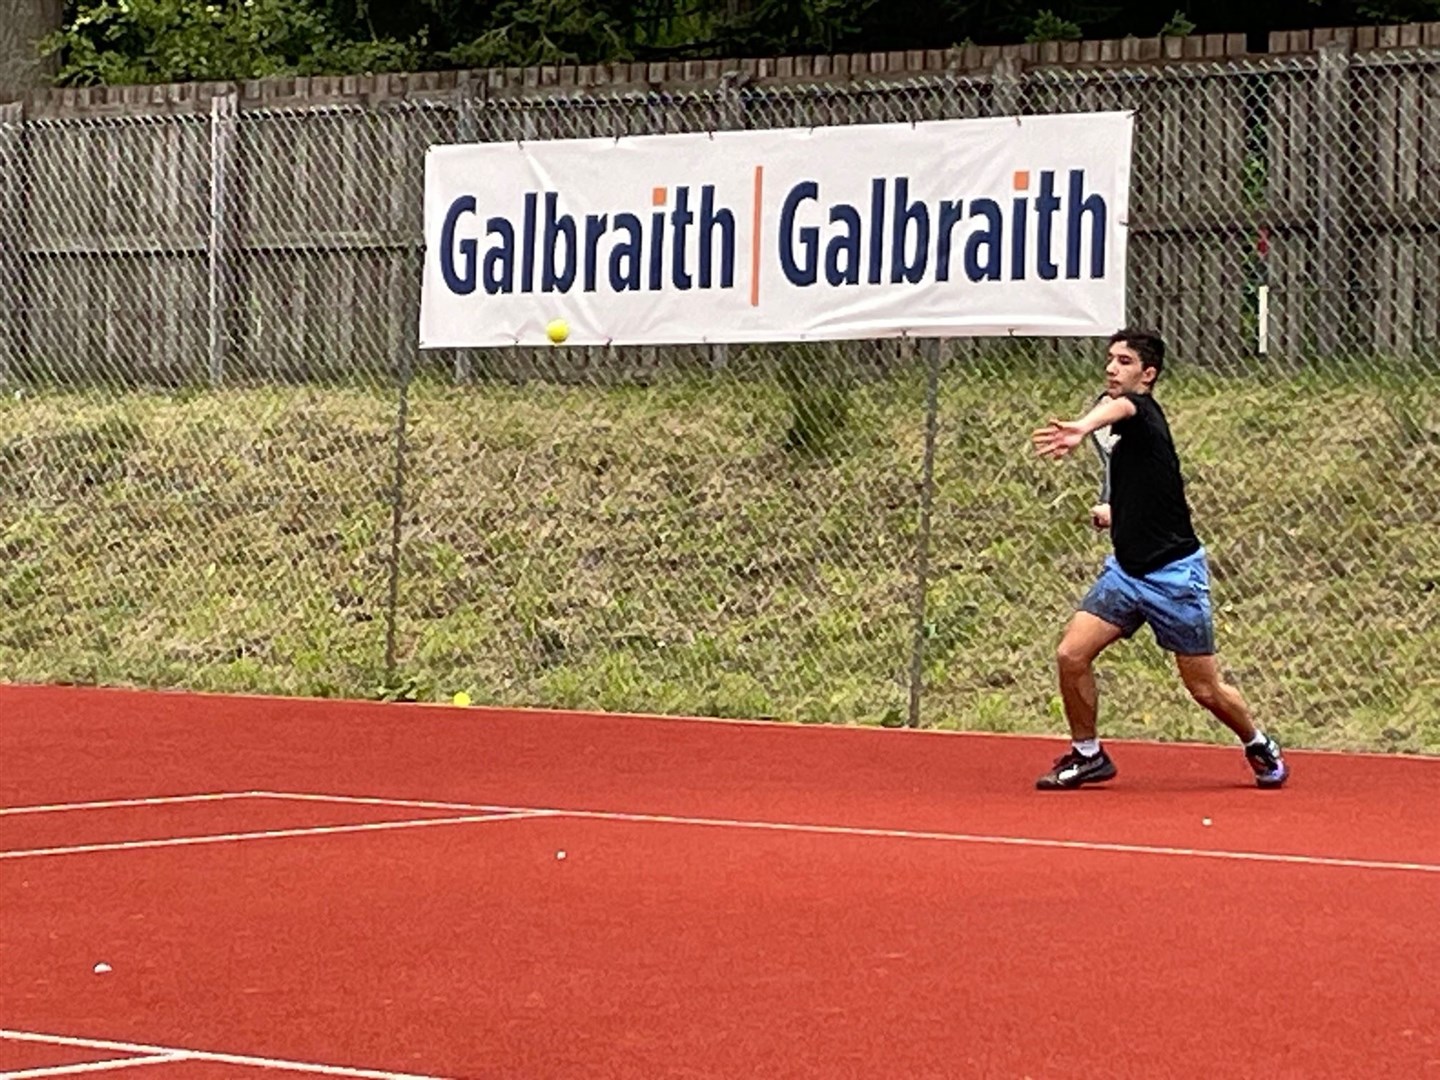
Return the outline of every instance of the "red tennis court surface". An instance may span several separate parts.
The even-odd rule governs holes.
[[[813,1077],[1154,1078],[1440,1078],[1440,760],[1294,753],[1292,785],[1280,793],[1255,790],[1238,749],[1113,743],[1121,777],[1107,789],[1039,794],[1030,785],[1063,744],[1057,740],[15,686],[0,692],[0,1076],[124,1076],[132,1080],[263,1080],[289,1076],[509,1078]]]

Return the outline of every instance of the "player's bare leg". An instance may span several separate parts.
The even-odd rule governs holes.
[[[1175,659],[1177,668],[1187,690],[1195,702],[1207,710],[1238,736],[1246,744],[1255,738],[1256,730],[1248,705],[1238,689],[1225,681],[1215,655],[1193,656],[1176,655]]]
[[[1121,638],[1122,632],[1120,628],[1086,611],[1077,611],[1067,626],[1056,652],[1056,661],[1059,685],[1067,722],[1073,741],[1094,740],[1097,736],[1098,693],[1093,666],[1095,660],[1103,650]]]
[[[1278,744],[1255,725],[1248,705],[1238,689],[1224,680],[1214,655],[1186,656],[1176,655],[1176,664],[1182,679],[1193,699],[1233,731],[1244,745],[1247,760],[1260,787],[1280,787],[1288,777],[1289,770]]]
[[[1112,779],[1116,774],[1115,766],[1099,745],[1096,735],[1098,693],[1093,670],[1093,662],[1103,650],[1123,635],[1120,628],[1088,612],[1080,611],[1071,619],[1064,633],[1056,655],[1061,695],[1072,738],[1072,749],[1055,761],[1050,771],[1037,780],[1036,787],[1041,790],[1067,790]]]

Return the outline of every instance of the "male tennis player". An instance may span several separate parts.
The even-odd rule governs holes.
[[[1031,436],[1038,455],[1058,460],[1079,446],[1089,434],[1109,424],[1115,440],[1110,463],[1110,503],[1091,510],[1096,528],[1110,528],[1114,552],[1066,628],[1057,651],[1059,685],[1073,745],[1035,785],[1042,790],[1072,789],[1112,779],[1118,770],[1097,739],[1097,690],[1092,663],[1104,649],[1149,623],[1160,647],[1174,654],[1179,674],[1192,697],[1238,736],[1259,787],[1283,786],[1289,771],[1278,744],[1255,725],[1241,692],[1223,679],[1216,659],[1206,554],[1193,529],[1178,458],[1164,413],[1151,392],[1164,367],[1164,340],[1149,331],[1124,329],[1110,337],[1105,371],[1107,396],[1077,421],[1052,420]]]

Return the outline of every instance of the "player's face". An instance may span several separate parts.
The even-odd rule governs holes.
[[[1106,375],[1106,391],[1112,397],[1118,397],[1127,393],[1145,392],[1153,379],[1153,369],[1145,368],[1137,352],[1121,341],[1110,346],[1107,354]]]

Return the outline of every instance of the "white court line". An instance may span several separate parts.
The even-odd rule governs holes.
[[[1192,857],[1196,858],[1380,870],[1397,870],[1440,874],[1440,864],[1225,850],[991,835],[781,823],[582,811],[554,811],[554,815],[608,820],[715,826],[822,834],[944,841],[975,844],[1060,849],[1117,853]]]
[[[60,1066],[47,1067],[0,1073],[0,1080],[31,1080],[35,1078],[65,1076],[89,1072],[106,1072],[124,1068],[167,1063],[186,1060],[186,1055],[182,1053],[164,1053],[151,1055]]]
[[[245,793],[248,797],[285,801],[298,801],[444,810],[512,812],[520,808],[510,806],[419,800],[396,799],[383,797],[367,797],[268,791],[258,790]],[[569,811],[553,811],[553,813],[569,813]]]
[[[1244,851],[994,835],[745,820],[551,808],[508,807],[516,814],[629,822],[703,826],[830,835],[953,842],[958,843],[1184,857],[1219,860],[1374,870],[1403,871],[1440,874],[1440,864]],[[308,800],[345,802],[360,801],[386,806],[390,800],[326,795],[256,791],[256,796],[276,799],[299,798]],[[448,809],[481,809],[467,804],[439,804]],[[396,799],[397,805],[419,805]]]
[[[175,1047],[81,1038],[16,1030],[0,1029],[0,1040],[6,1039],[99,1050],[107,1050],[267,1069],[287,1070],[366,1080],[447,1080],[443,1077],[338,1066],[263,1057],[232,1054]],[[0,1074],[0,1080],[6,1080],[13,1074]]]
[[[832,835],[925,840],[990,845],[1090,851],[1358,869],[1440,873],[1440,864],[1213,849],[1205,849],[1011,836],[822,825],[551,808],[511,807],[483,804],[256,790],[252,791],[80,804],[58,804],[54,807],[21,807],[0,813],[126,805],[141,805],[248,798],[478,812],[459,817],[280,830],[0,852],[0,859],[33,857],[346,832],[558,816],[632,822],[737,828]]]
[[[0,807],[0,816],[63,812],[85,810],[221,801],[256,797],[254,792],[222,792],[179,796],[141,798],[9,807]]]
[[[48,857],[75,854],[239,842],[254,840],[417,828],[430,826],[468,824],[548,816],[544,811],[515,810],[509,812],[476,814],[446,818],[411,819],[345,825],[304,827],[289,829],[124,841],[56,847],[0,851],[0,860]]]

